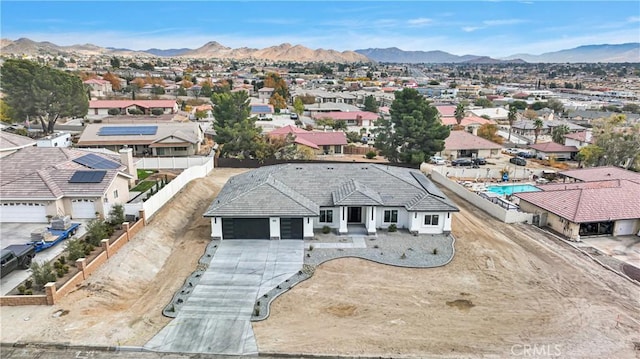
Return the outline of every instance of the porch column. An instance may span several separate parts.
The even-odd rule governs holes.
[[[346,206],[340,206],[339,209],[339,226],[338,233],[340,234],[344,234],[348,232],[347,225],[348,214],[348,210]]]
[[[366,207],[366,217],[365,222],[368,235],[369,234],[375,234],[376,232],[376,207],[374,206],[370,206]]]

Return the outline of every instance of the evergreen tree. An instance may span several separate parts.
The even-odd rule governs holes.
[[[250,113],[249,100],[247,93],[243,91],[236,92],[216,93],[212,95],[212,100],[215,105],[213,111],[215,121],[213,126],[216,133],[214,138],[217,143],[221,144],[221,156],[226,157],[233,157],[250,158],[255,157],[255,152],[260,142],[260,129],[255,127],[255,121],[249,117]]]
[[[437,109],[429,104],[415,89],[406,88],[395,93],[395,99],[390,108],[391,121],[380,119],[375,123],[380,127],[377,131],[376,146],[391,162],[402,162],[414,164],[420,164],[428,157],[444,149],[444,141],[449,135],[449,129],[440,122]]]
[[[373,95],[370,95],[365,97],[364,104],[364,110],[367,111],[375,113],[379,112],[378,111],[378,106],[375,99]]]

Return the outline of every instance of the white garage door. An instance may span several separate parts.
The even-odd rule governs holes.
[[[31,203],[9,202],[3,202],[0,207],[0,222],[9,223],[47,223],[46,212],[46,206],[41,203]]]
[[[73,199],[72,202],[72,218],[76,219],[87,218],[95,218],[96,216],[95,214],[96,210],[94,200],[88,199]]]

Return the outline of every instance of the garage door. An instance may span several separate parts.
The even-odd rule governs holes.
[[[281,239],[303,239],[303,222],[302,218],[280,218],[280,229]]]
[[[269,218],[223,218],[222,223],[223,239],[270,239],[270,235]]]
[[[76,219],[87,218],[96,218],[96,209],[95,205],[94,200],[88,199],[73,199],[72,202],[72,218]]]
[[[46,212],[46,206],[41,203],[30,203],[6,202],[0,206],[0,222],[11,223],[47,223]]]

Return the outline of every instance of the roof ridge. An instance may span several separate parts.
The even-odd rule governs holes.
[[[577,191],[579,191],[578,198],[578,200],[575,207],[575,211],[571,220],[575,222],[577,217],[578,217],[578,212],[580,208],[580,203],[582,199],[583,193],[583,188],[577,188]]]
[[[48,172],[44,170],[37,170],[36,172],[50,191],[53,196],[57,197],[61,194],[65,194],[64,193],[60,188],[50,176]]]
[[[310,208],[313,207],[319,207],[316,203],[302,194],[296,191],[281,181],[274,178],[270,174],[265,183],[269,185],[291,199],[309,210],[313,212],[317,212],[319,210],[316,208]],[[293,194],[302,198],[301,199],[308,203],[303,203],[298,199],[294,198]],[[311,207],[309,205],[313,205]]]
[[[372,168],[375,168],[388,174],[402,181],[415,187],[420,189],[424,189],[421,184],[416,185],[416,184],[405,179],[388,170],[387,170],[381,167],[384,165],[376,164],[371,164]]]

